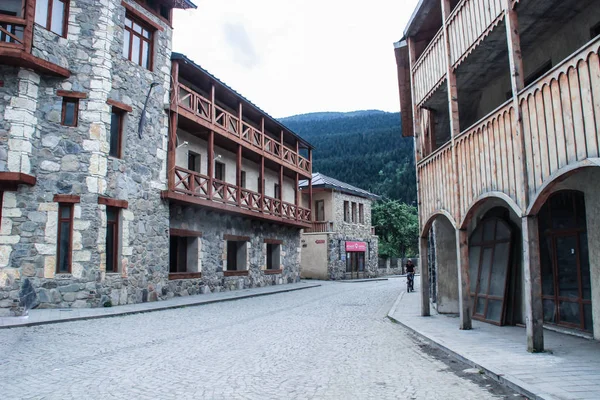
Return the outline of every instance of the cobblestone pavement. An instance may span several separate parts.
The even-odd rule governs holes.
[[[0,399],[308,399],[486,399],[504,397],[492,394],[485,386],[455,374],[449,365],[427,354],[407,331],[384,318],[405,282],[401,278],[387,281],[369,282],[351,285],[328,283],[319,288],[223,303],[120,317],[4,330],[0,331]]]

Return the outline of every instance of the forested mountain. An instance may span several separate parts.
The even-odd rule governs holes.
[[[315,146],[313,172],[319,172],[388,198],[395,199],[411,204],[416,201],[416,185],[412,138],[402,138],[399,113],[391,113],[375,110],[365,110],[348,113],[315,113],[298,115],[280,119],[281,122]]]

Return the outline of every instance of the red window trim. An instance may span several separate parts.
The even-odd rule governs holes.
[[[117,135],[118,135],[117,142],[116,156],[110,155],[110,145],[109,148],[109,156],[114,157],[121,159],[123,157],[122,144],[123,137],[124,121],[124,116],[125,112],[117,107],[113,106],[111,110],[111,122],[112,120],[112,114],[116,114],[118,116],[118,120]],[[112,143],[112,135],[109,140],[109,144]],[[113,134],[110,131],[109,134]],[[112,131],[112,125],[111,128]]]
[[[107,210],[107,238],[108,236],[108,229],[113,229],[113,255],[112,253],[113,268],[111,271],[107,270],[104,272],[111,273],[118,273],[120,269],[119,268],[119,235],[120,223],[119,225],[120,207],[108,206],[106,212]],[[116,215],[116,220],[112,221],[108,219],[108,207],[113,208]]]
[[[3,205],[3,197],[4,191],[2,190],[0,190],[0,232],[1,230],[2,215]]]
[[[154,51],[154,37],[156,30],[150,23],[150,25],[143,19],[138,18],[136,14],[126,13],[126,19],[130,19],[132,23],[141,26],[141,28],[150,32],[150,38],[147,38],[135,31],[135,30],[124,25],[123,30],[129,32],[129,52],[127,58],[130,61],[150,71],[153,71]],[[149,48],[148,63],[147,67],[141,64],[142,53],[143,49],[143,43],[148,43]],[[140,41],[139,53],[137,62],[133,58],[133,37],[137,37]]]
[[[223,238],[224,240],[233,241],[250,241],[250,237],[246,236],[242,236],[225,234],[224,233]]]
[[[57,231],[58,229],[57,238],[56,267],[55,268],[57,274],[66,273],[70,274],[72,271],[72,261],[73,239],[73,229],[74,209],[73,202],[59,202]],[[61,252],[60,254],[61,234],[61,223],[68,222],[69,224],[69,236],[67,262],[67,271],[60,271],[60,260]],[[69,218],[61,218],[61,207],[68,207],[70,211],[69,214]]]
[[[47,17],[45,25],[42,25],[36,22],[36,24],[40,25],[45,29],[63,38],[67,38],[68,32],[68,18],[70,11],[70,0],[48,0],[48,8]],[[53,5],[53,1],[59,1],[64,4],[63,25],[63,33],[59,34],[51,30],[51,26]]]
[[[172,17],[173,9],[169,9],[169,19],[166,19],[155,10],[154,10],[148,6],[150,5],[146,4],[143,0],[134,0],[136,3],[146,10],[151,13],[165,23],[172,29],[173,28],[172,23]]]
[[[164,31],[164,28],[159,24],[155,22],[144,14],[136,9],[136,8],[129,4],[124,1],[120,4],[125,8],[128,13],[132,14],[134,18],[150,26],[155,30]]]
[[[58,194],[54,195],[53,200],[54,202],[65,203],[80,203],[80,196],[75,195],[61,194]]]
[[[169,228],[169,232],[171,236],[186,237],[202,237],[202,232],[190,230],[173,228]]]
[[[88,98],[88,94],[85,92],[73,91],[61,90],[57,90],[57,96],[62,97],[66,97],[78,99],[84,99]]]
[[[283,241],[282,240],[272,239],[264,239],[264,243],[267,244],[275,244],[282,245],[283,243]]]
[[[128,112],[126,113],[132,112],[132,108],[131,106],[113,99],[107,99],[107,104],[122,111],[123,112]]]
[[[125,200],[120,200],[106,197],[102,196],[98,196],[98,204],[104,205],[117,208],[126,209],[128,208],[128,202]]]

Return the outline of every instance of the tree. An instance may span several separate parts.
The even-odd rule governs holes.
[[[398,257],[403,258],[409,256],[415,256],[418,252],[418,242],[419,230],[417,208],[395,200],[383,200],[375,204],[372,211],[373,223],[375,226],[376,233],[379,237],[379,253],[384,257]]]

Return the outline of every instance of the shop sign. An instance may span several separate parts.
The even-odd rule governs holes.
[[[327,241],[323,240],[316,240],[315,243],[318,244],[323,244]]]
[[[367,248],[367,246],[365,242],[360,242],[346,241],[346,251],[349,252],[365,252]]]

